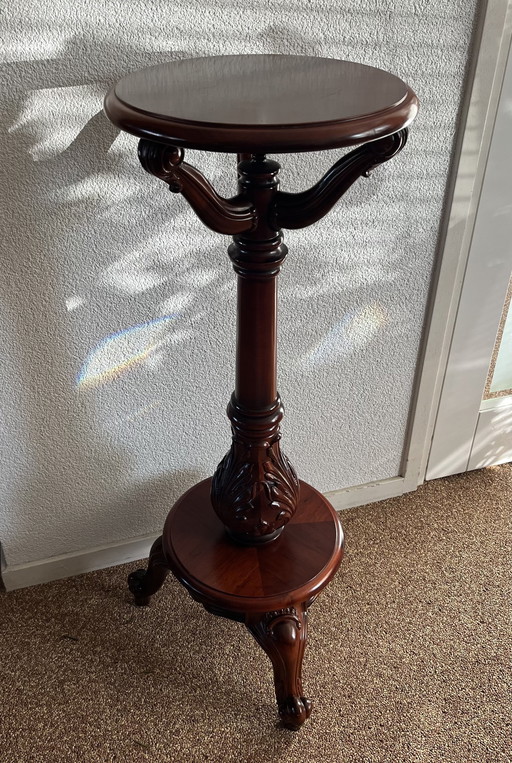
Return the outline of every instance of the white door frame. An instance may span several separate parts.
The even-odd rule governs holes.
[[[335,491],[326,494],[334,507],[339,510],[397,496],[416,489],[425,479],[428,460],[468,258],[478,205],[483,182],[512,32],[512,0],[483,0],[480,4],[473,42],[473,51],[467,75],[466,90],[462,105],[451,173],[446,195],[446,213],[441,226],[439,252],[433,277],[418,365],[403,459],[399,476]]]
[[[439,253],[433,277],[412,403],[408,434],[406,440],[400,476],[332,492],[327,495],[337,510],[392,497],[414,490],[424,481],[445,374],[464,280],[495,120],[512,34],[512,0],[489,0],[480,3],[473,42],[473,53],[467,76],[466,92],[461,108],[460,125],[456,139],[451,177],[446,196],[446,214],[441,226]]]
[[[427,337],[422,362],[419,369],[419,382],[404,473],[407,490],[413,490],[425,479],[428,459],[458,311],[475,225],[476,215],[483,185],[512,35],[512,0],[490,0],[481,11],[479,32],[470,80],[459,138],[448,216],[445,220],[442,249],[433,283],[431,305],[426,333]],[[485,381],[484,377],[475,408],[477,412]],[[508,274],[500,285],[505,296]],[[497,315],[494,329],[500,322]],[[501,314],[502,300],[499,309]]]
[[[503,407],[506,398],[482,400],[512,270],[512,158],[510,147],[512,132],[512,59],[509,54],[491,141],[459,306],[448,359],[426,475],[427,479],[442,477],[508,459],[510,454],[509,411]]]

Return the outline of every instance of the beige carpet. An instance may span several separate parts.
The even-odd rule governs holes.
[[[131,607],[125,586],[126,573],[140,564],[127,565],[0,596],[1,618],[0,700],[1,704],[0,763],[64,763],[250,761],[431,763],[512,761],[510,584],[512,556],[509,519],[512,502],[512,467],[508,465],[426,484],[414,494],[342,513],[348,550],[340,573],[311,609],[309,642],[304,665],[305,687],[315,704],[312,717],[298,734],[277,727],[268,660],[241,625],[210,616],[171,579],[147,609]]]

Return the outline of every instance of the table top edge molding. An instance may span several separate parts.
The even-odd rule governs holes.
[[[277,126],[257,125],[248,126],[238,125],[211,124],[167,118],[132,108],[118,97],[112,88],[105,97],[104,108],[109,120],[122,130],[135,136],[185,148],[217,152],[236,153],[298,153],[349,147],[389,136],[410,125],[418,112],[418,100],[413,92],[396,107],[391,107],[368,116],[339,121],[319,122],[302,125],[289,124]]]
[[[415,118],[418,108],[418,99],[410,87],[398,77],[375,67],[343,60],[304,56],[250,54],[238,56],[218,56],[195,59],[183,59],[129,74],[110,89],[105,98],[104,107],[108,118],[119,128],[136,136],[186,148],[233,153],[294,153],[352,146],[386,137],[407,127]]]

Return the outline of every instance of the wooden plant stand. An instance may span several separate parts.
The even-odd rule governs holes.
[[[128,583],[138,605],[144,605],[161,586],[169,570],[209,612],[244,623],[273,662],[278,711],[286,728],[297,729],[310,715],[311,703],[304,695],[301,682],[301,667],[307,635],[307,609],[337,571],[342,558],[343,535],[338,516],[323,495],[299,479],[280,447],[283,408],[277,389],[276,315],[278,273],[287,253],[281,229],[304,227],[321,220],[354,181],[397,154],[406,143],[407,127],[417,112],[417,97],[399,78],[375,68],[337,60],[297,56],[249,55],[184,60],[154,67],[126,76],[106,95],[105,112],[118,127],[139,137],[139,158],[145,170],[164,181],[174,193],[182,193],[203,223],[213,230],[234,237],[228,250],[238,281],[236,370],[235,389],[227,409],[233,432],[232,446],[211,478],[198,483],[179,499],[167,517],[162,536],[153,544],[147,569],[131,573]],[[318,182],[299,194],[279,190],[279,164],[266,154],[312,151],[359,145],[339,160]],[[238,195],[223,199],[198,170],[184,161],[184,148],[235,153],[238,158]]]

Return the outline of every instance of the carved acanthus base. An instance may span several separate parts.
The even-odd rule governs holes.
[[[299,483],[295,471],[280,448],[279,423],[284,413],[279,398],[272,408],[258,415],[245,413],[233,399],[228,408],[228,415],[232,422],[233,440],[231,448],[219,465],[213,477],[211,497],[213,507],[229,533],[237,542],[252,545],[275,539],[294,514],[299,496]]]

